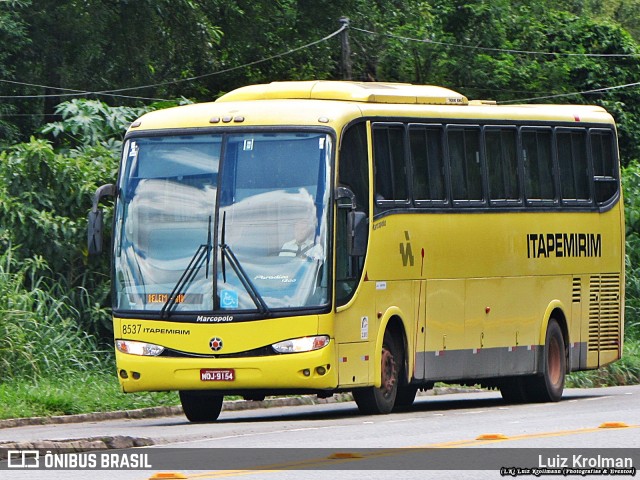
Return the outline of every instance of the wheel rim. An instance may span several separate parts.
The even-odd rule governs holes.
[[[548,376],[550,381],[552,385],[556,386],[560,384],[562,379],[562,364],[560,356],[560,346],[558,340],[554,337],[549,344],[548,363]]]
[[[382,370],[381,389],[385,398],[388,398],[392,393],[396,384],[396,369],[395,360],[391,352],[385,347],[383,347],[382,356]]]

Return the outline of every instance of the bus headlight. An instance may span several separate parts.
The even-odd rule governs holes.
[[[328,345],[330,341],[329,335],[321,335],[319,336],[305,337],[287,340],[273,344],[272,347],[277,353],[293,353],[306,352],[320,349]]]
[[[164,351],[164,347],[157,345],[143,342],[127,340],[115,340],[116,347],[120,352],[133,355],[146,356],[158,356]]]

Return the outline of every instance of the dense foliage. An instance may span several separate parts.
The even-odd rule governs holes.
[[[625,196],[626,230],[627,235],[626,254],[626,337],[640,341],[640,163],[634,162],[623,171],[623,185]]]
[[[50,277],[44,290],[54,292],[66,299],[73,317],[79,327],[92,334],[108,337],[110,320],[105,307],[109,291],[108,266],[105,259],[93,263],[89,269],[86,248],[86,215],[95,189],[107,179],[115,178],[121,141],[121,131],[144,110],[124,107],[109,107],[98,101],[74,100],[60,105],[56,110],[62,117],[62,121],[47,125],[41,130],[57,138],[57,149],[49,139],[31,137],[28,142],[12,145],[0,154],[0,251],[11,252],[6,263],[10,272],[18,261],[37,261],[41,269],[24,278],[23,285],[32,291],[37,290],[42,276]],[[15,282],[7,280],[12,289]],[[0,317],[2,325],[8,320]]]
[[[0,380],[29,377],[34,378],[48,375],[52,372],[64,376],[72,372],[92,370],[104,364],[105,355],[95,356],[98,349],[95,338],[82,330],[76,321],[78,315],[62,287],[47,277],[50,272],[40,256],[19,263],[13,249],[8,249],[0,257],[0,311],[2,315],[0,322]]]
[[[340,35],[321,41],[340,27],[339,18],[348,16],[353,79],[440,84],[456,89],[471,98],[488,98],[504,101],[586,92],[545,101],[602,103],[618,118],[623,162],[640,157],[640,104],[634,100],[638,87],[599,91],[595,90],[634,83],[640,78],[639,42],[640,36],[640,0],[518,0],[412,0],[341,0],[307,1],[285,0],[9,0],[0,2],[0,94],[5,98],[0,107],[0,144],[27,140],[42,124],[60,120],[55,107],[70,95],[98,97],[112,105],[130,105],[155,99],[189,98],[200,102],[245,84],[287,79],[340,78],[344,75]],[[592,56],[613,54],[630,56]]]
[[[640,104],[635,98],[639,86],[620,87],[640,80],[640,0],[522,0],[518,1],[444,0],[329,0],[323,1],[271,0],[8,0],[0,2],[0,291],[0,380],[18,376],[36,376],[55,365],[61,372],[75,367],[104,368],[104,363],[94,358],[110,341],[108,259],[90,260],[86,253],[86,217],[96,186],[114,181],[122,135],[128,123],[144,111],[180,101],[205,101],[244,84],[290,79],[342,79],[348,71],[341,58],[341,34],[325,38],[340,28],[340,17],[348,17],[353,79],[438,84],[452,88],[472,98],[489,98],[504,102],[520,101],[594,103],[606,107],[618,121],[627,213],[627,269],[626,334],[637,344],[628,351],[637,353],[640,334]],[[631,381],[640,369],[633,361],[628,375],[601,381]]]

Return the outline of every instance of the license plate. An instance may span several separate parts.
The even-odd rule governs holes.
[[[201,381],[235,381],[235,369],[201,369],[200,372]]]

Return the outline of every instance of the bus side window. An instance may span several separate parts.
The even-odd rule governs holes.
[[[445,177],[443,150],[443,132],[441,126],[411,125],[409,130],[411,155],[413,168],[413,197],[417,202],[432,201],[438,201],[440,205],[446,200]]]
[[[451,169],[451,177],[452,195],[454,201],[483,201],[482,174],[480,139],[480,129],[476,127],[464,127],[450,126],[447,130],[447,136]]]
[[[349,187],[356,197],[357,205],[357,210],[369,213],[369,196],[368,155],[366,123],[362,122],[349,127],[343,135],[340,150],[340,157],[338,177],[340,185]]]
[[[590,199],[590,184],[586,143],[586,131],[579,129],[558,129],[556,133],[556,137],[560,178],[561,195],[563,200],[575,201],[578,200],[586,201]]]
[[[369,199],[368,152],[366,123],[362,122],[349,127],[344,133],[341,142],[339,158],[338,181],[340,185],[350,188],[356,198],[356,209],[369,215]],[[336,224],[337,235],[336,244],[336,301],[339,306],[347,303],[355,291],[362,273],[364,262],[364,257],[353,257],[348,254],[347,247],[348,239],[346,210],[338,209]]]
[[[521,198],[520,188],[518,180],[517,143],[517,132],[515,128],[486,128],[485,133],[487,163],[489,179],[489,198],[493,201],[519,201]]]
[[[617,167],[612,132],[605,130],[592,129],[590,132],[590,140],[593,164],[596,202],[600,205],[606,204],[614,198],[618,192]]]
[[[552,145],[552,133],[550,129],[523,129],[522,134],[522,157],[524,165],[525,177],[525,191],[527,200],[539,201],[542,200],[553,201],[555,198],[555,188],[553,170]]]
[[[373,130],[373,149],[376,199],[382,201],[399,201],[404,205],[408,201],[406,164],[404,142],[404,125],[391,125],[375,124]]]

